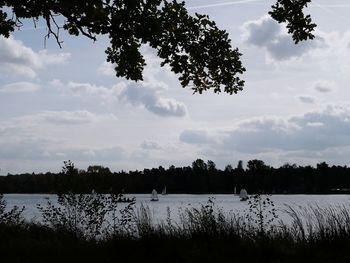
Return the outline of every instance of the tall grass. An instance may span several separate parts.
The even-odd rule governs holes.
[[[295,207],[289,206],[283,211],[291,217],[291,225],[284,225],[284,232],[291,234],[295,242],[303,242],[307,241],[310,242],[319,241],[346,240],[350,238],[350,207],[345,205],[339,206],[334,206],[322,207],[318,205],[310,205],[306,207]]]

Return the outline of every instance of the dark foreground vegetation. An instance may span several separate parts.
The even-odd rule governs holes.
[[[4,199],[0,195],[0,248],[1,262],[154,262],[309,262],[350,262],[350,211],[348,207],[323,208],[319,207],[297,208],[289,208],[285,211],[292,220],[287,224],[278,221],[273,203],[268,196],[254,195],[249,202],[249,210],[246,214],[238,215],[225,213],[215,206],[214,200],[210,200],[199,208],[186,209],[180,216],[179,222],[173,222],[170,213],[165,221],[160,223],[153,222],[147,207],[134,208],[133,203],[122,207],[116,202],[113,195],[93,194],[64,194],[58,196],[59,205],[54,205],[49,202],[45,207],[39,207],[43,218],[42,223],[25,221],[22,216],[22,209],[16,207],[11,210],[7,208]]]
[[[316,167],[308,166],[298,166],[294,164],[286,164],[278,168],[270,167],[260,160],[252,160],[247,163],[247,167],[243,168],[243,162],[239,162],[236,168],[228,164],[223,171],[218,169],[213,161],[205,162],[198,158],[191,166],[181,167],[170,166],[166,169],[162,167],[125,172],[111,172],[109,168],[97,165],[90,166],[85,170],[76,169],[71,161],[66,162],[61,173],[24,174],[0,176],[0,193],[67,193],[71,191],[78,193],[89,193],[93,190],[102,193],[122,193],[149,193],[154,189],[160,191],[165,185],[169,193],[233,193],[235,186],[238,192],[243,187],[250,193],[295,194],[318,194],[341,193],[350,193],[350,169],[346,166],[329,166],[326,162],[319,163]]]

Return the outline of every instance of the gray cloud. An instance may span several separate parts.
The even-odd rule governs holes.
[[[45,148],[47,145],[48,141],[41,139],[39,140],[32,137],[27,136],[24,138],[19,138],[16,140],[12,140],[0,141],[0,159],[7,160],[16,159],[31,160],[35,159],[36,160],[46,159],[45,151],[46,152]]]
[[[290,152],[312,152],[314,153],[332,148],[343,147],[350,147],[350,105],[344,106],[329,106],[323,110],[310,112],[299,116],[295,116],[287,118],[269,117],[263,117],[255,118],[238,123],[235,128],[216,134],[215,137],[207,135],[206,131],[198,131],[192,132],[184,131],[180,136],[180,140],[187,143],[207,146],[220,152],[235,152],[243,154],[263,154],[275,152],[285,153]]]
[[[307,104],[314,104],[315,102],[315,98],[310,96],[306,96],[302,95],[303,96],[299,96],[298,98],[300,102]]]
[[[140,146],[142,149],[151,150],[158,150],[163,148],[156,142],[152,141],[151,141],[143,141]]]
[[[88,148],[79,147],[73,148],[60,148],[52,146],[52,141],[48,140],[35,138],[26,138],[25,140],[21,140],[9,142],[0,142],[0,159],[7,160],[35,160],[39,161],[48,160],[54,160],[61,161],[70,159],[76,161],[115,161],[127,158],[127,153],[123,148],[119,147],[103,148],[104,149]]]
[[[10,121],[0,123],[0,159],[13,160],[62,160],[66,159],[85,160],[99,160],[119,158],[124,152],[121,148],[115,147],[104,149],[100,149],[81,147],[75,147],[66,143],[66,138],[62,137],[56,137],[53,135],[52,128],[57,129],[59,124],[63,129],[68,128],[73,125],[82,125],[106,120],[111,121],[116,120],[115,115],[97,115],[87,111],[75,111],[71,112],[65,111],[43,111],[38,113],[14,118]]]
[[[331,147],[340,147],[350,145],[350,107],[330,106],[324,110],[312,112],[299,116],[292,117],[287,119],[274,118],[268,117],[247,121],[239,125],[238,128],[229,132],[222,142],[224,147],[228,147],[241,152],[252,153],[258,153],[266,151],[280,150],[285,151],[297,151],[301,150],[312,151],[324,150]]]
[[[28,82],[17,82],[13,83],[7,84],[1,87],[0,88],[0,92],[5,93],[23,93],[21,92],[27,93],[34,92],[40,89],[40,85],[34,83]]]
[[[179,138],[180,140],[181,141],[190,144],[207,144],[212,143],[214,142],[213,138],[210,137],[206,131],[200,130],[186,130],[181,133]]]
[[[103,120],[114,121],[118,120],[116,116],[112,114],[101,115],[97,115],[88,111],[82,110],[76,111],[43,111],[35,114],[22,116],[15,119],[21,123],[26,123],[32,125],[42,125],[46,124],[61,125],[77,125],[95,122],[101,121]]]
[[[12,37],[6,38],[0,36],[0,71],[5,72],[11,75],[19,75],[28,77],[32,78],[36,76],[36,70],[41,69],[47,65],[64,63],[69,59],[70,55],[67,53],[52,54],[44,50],[38,52],[34,52],[31,48],[26,47],[21,41],[16,40]]]
[[[50,169],[60,164],[64,160],[70,159],[78,163],[107,163],[122,162],[128,159],[128,154],[126,150],[120,146],[111,144],[106,146],[99,147],[98,144],[90,143],[85,140],[79,140],[76,136],[85,135],[84,126],[80,127],[80,125],[106,123],[116,120],[116,116],[109,114],[98,115],[87,111],[43,111],[38,113],[14,118],[8,121],[4,121],[0,122],[0,163],[4,163],[9,165],[1,167],[3,171],[14,171],[25,172],[29,170],[42,171],[44,166]],[[50,162],[51,168],[47,167]],[[80,133],[76,133],[79,129]]]
[[[45,159],[53,160],[57,158],[72,156],[82,157],[87,150],[85,148],[73,150],[67,149],[72,143],[67,143],[67,137],[58,136],[54,131],[59,129],[62,131],[68,130],[73,125],[82,125],[101,122],[107,120],[108,122],[116,120],[115,115],[98,115],[85,111],[75,111],[71,112],[65,111],[43,111],[35,114],[22,116],[14,118],[10,121],[0,123],[0,159],[4,159],[9,160],[13,159],[20,160],[47,160]],[[93,156],[106,156],[109,154],[102,155],[102,150],[94,150]]]
[[[291,160],[291,159],[295,162],[303,164],[308,164],[306,165],[315,164],[327,160],[327,162],[330,162],[334,164],[344,165],[349,163],[349,159],[348,157],[350,154],[350,146],[346,146],[344,147],[336,147],[328,148],[324,150],[316,151],[295,151],[286,153],[281,155],[281,159],[282,158],[286,160]]]
[[[127,152],[122,148],[120,147],[110,147],[112,148],[93,149],[89,148],[73,149],[69,149],[62,151],[63,155],[67,158],[65,159],[71,159],[83,161],[117,161],[126,159],[128,156]]]
[[[258,20],[253,21],[249,21],[244,24],[242,28],[243,32],[243,37],[246,43],[251,44],[255,46],[265,48],[270,56],[272,58],[276,60],[288,60],[295,57],[300,57],[304,54],[313,49],[319,47],[324,44],[324,40],[319,37],[312,41],[307,41],[301,42],[296,45],[294,43],[291,36],[283,32],[283,25],[280,25],[269,16],[264,16]]]
[[[319,81],[315,83],[314,82],[313,88],[317,91],[321,93],[327,93],[332,91],[333,89],[334,91],[334,86],[331,82],[325,81]]]

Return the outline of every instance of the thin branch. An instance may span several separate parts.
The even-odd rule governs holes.
[[[45,21],[46,19],[46,23],[48,31],[48,32],[44,39],[44,45],[46,49],[46,40],[52,35],[55,37],[56,41],[60,48],[62,48],[62,45],[63,41],[60,41],[59,38],[59,32],[60,28],[56,22],[53,15],[52,15],[50,11],[48,14],[44,16]],[[55,25],[57,29],[56,32],[53,31],[51,27],[51,20]]]
[[[88,33],[84,31],[83,26],[76,24],[77,27],[81,33],[83,35],[93,40],[94,41],[98,40],[96,38],[96,36],[90,34],[92,33]]]

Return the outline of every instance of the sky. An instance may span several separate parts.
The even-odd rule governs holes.
[[[64,160],[72,160],[78,168],[85,169],[90,165],[108,166],[112,171],[131,170],[164,166],[188,166],[197,158],[214,161],[220,169],[230,163],[234,168],[240,160],[262,159],[267,164],[277,167],[286,163],[295,163],[299,165],[314,165],[323,161],[337,165],[350,165],[350,17],[350,3],[345,0],[313,0],[306,12],[310,13],[317,24],[316,39],[295,45],[283,25],[278,24],[267,15],[274,0],[187,0],[186,5],[191,14],[197,13],[208,14],[220,28],[228,31],[233,47],[239,48],[246,71],[242,78],[246,81],[244,90],[234,95],[209,91],[201,95],[193,93],[190,88],[182,88],[176,76],[167,67],[162,68],[154,50],[146,46],[142,48],[147,64],[144,74],[144,81],[135,83],[114,76],[113,65],[107,63],[104,51],[109,41],[102,36],[95,42],[83,37],[74,37],[61,32],[62,50],[52,38],[45,40],[46,29],[39,24],[37,28],[30,22],[25,22],[23,27],[7,39],[0,37],[0,174],[14,173],[60,171]]]

